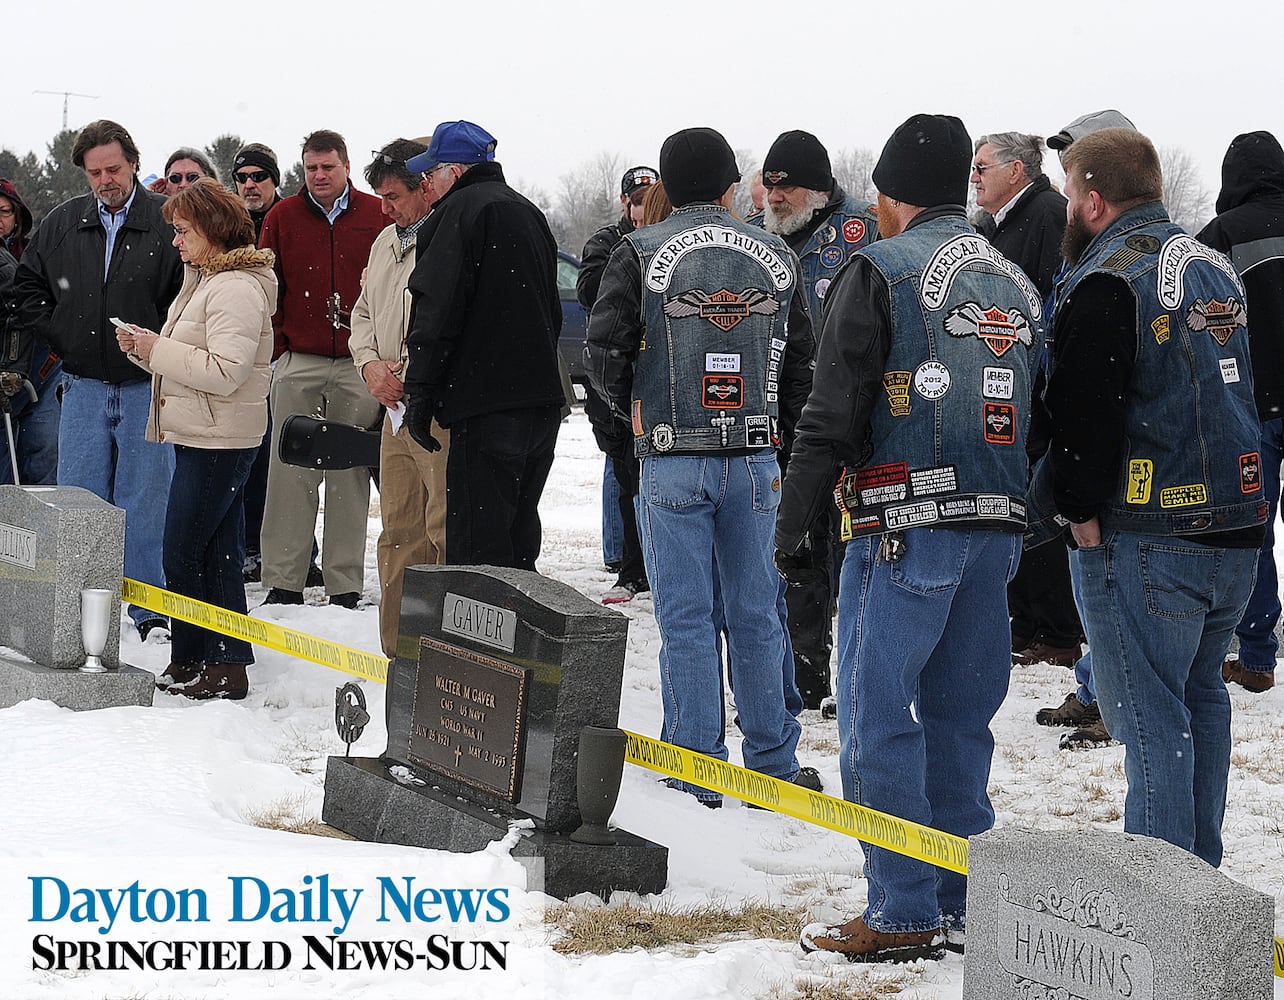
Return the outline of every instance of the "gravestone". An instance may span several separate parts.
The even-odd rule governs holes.
[[[1090,1000],[1267,1000],[1274,996],[1272,958],[1274,903],[1270,897],[1238,884],[1194,855],[1156,838],[1110,832],[1037,832],[1001,829],[970,838],[967,901],[967,930],[963,1000],[998,1000],[1055,997]]]
[[[125,513],[88,491],[73,487],[23,487],[0,485],[0,640],[0,683],[0,708],[31,698],[46,699],[66,708],[83,709],[153,703],[154,677],[150,672],[119,663],[120,616],[117,609],[111,614],[106,646],[101,657],[107,673],[82,673],[78,669],[87,659],[81,636],[80,590],[105,589],[119,595],[122,581]]]
[[[615,888],[649,894],[663,890],[667,880],[667,849],[618,829],[614,846],[580,845],[569,838],[581,823],[576,792],[579,734],[585,726],[612,727],[617,725],[628,619],[558,582],[531,572],[493,567],[422,566],[406,570],[396,659],[390,664],[386,700],[388,743],[380,758],[329,758],[322,819],[360,839],[463,852],[477,851],[506,834],[512,821],[532,827],[511,851],[515,859],[541,861],[546,893],[563,898],[585,891],[606,895]]]

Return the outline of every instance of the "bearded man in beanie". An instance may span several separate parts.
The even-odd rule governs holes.
[[[761,174],[767,197],[764,212],[754,220],[783,238],[798,256],[814,330],[821,330],[826,291],[838,271],[857,250],[878,238],[876,208],[848,196],[833,176],[828,151],[815,135],[796,130],[782,133],[768,151]],[[830,661],[832,652],[833,532],[829,518],[819,518],[814,525],[806,551],[812,555],[812,572],[787,588],[788,626],[793,649],[793,677],[805,708],[816,709],[831,694]]]
[[[1019,561],[1027,472],[1025,447],[1032,379],[1043,346],[1041,297],[1025,275],[972,230],[964,212],[972,146],[962,123],[955,117],[919,114],[908,119],[889,139],[874,171],[881,239],[859,250],[828,290],[813,392],[799,422],[776,530],[776,564],[787,579],[810,564],[804,550],[809,528],[837,501],[847,547],[841,579],[837,708],[845,799],[964,837],[989,829],[994,819],[986,788],[994,746],[989,724],[1005,696],[1010,669],[1006,587]],[[866,843],[867,910],[838,926],[811,925],[803,930],[802,948],[837,952],[854,961],[898,961],[941,956],[948,932],[961,932],[965,922],[965,877]]]
[[[251,143],[242,147],[233,158],[233,176],[237,192],[247,206],[255,227],[256,239],[261,236],[264,221],[268,212],[280,199],[278,191],[281,179],[280,169],[276,155],[269,147],[260,143]]]
[[[669,136],[661,149],[660,172],[675,210],[666,220],[626,235],[610,255],[589,322],[585,366],[594,388],[632,429],[634,449],[640,460],[639,528],[661,636],[660,668],[664,740],[726,761],[721,669],[714,613],[715,572],[720,589],[745,767],[818,789],[820,779],[813,768],[800,769],[795,752],[801,726],[785,707],[779,664],[792,654],[777,608],[779,585],[771,566],[771,537],[781,488],[776,442],[791,430],[810,388],[813,340],[796,258],[781,239],[739,221],[730,211],[738,174],[733,153],[723,136],[711,129],[694,127]],[[675,780],[670,783],[712,807],[722,804],[719,793]]]

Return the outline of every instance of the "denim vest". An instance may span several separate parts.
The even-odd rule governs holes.
[[[1039,294],[1020,269],[1003,257],[959,215],[930,219],[893,238],[876,241],[860,251],[888,281],[893,336],[882,382],[886,396],[875,403],[870,423],[870,453],[860,466],[846,469],[834,494],[842,517],[843,539],[924,525],[1020,531],[1024,529],[1027,464],[1025,445],[1034,376],[1043,346],[1042,307]]]
[[[701,203],[680,208],[667,219],[624,236],[640,257],[642,277],[644,336],[634,368],[631,418],[636,454],[755,451],[774,446],[779,374],[785,353],[787,316],[797,280],[797,260],[782,239],[744,223],[719,206]]]
[[[1124,213],[1093,239],[1082,259],[1058,287],[1058,299],[1069,303],[1080,280],[1096,272],[1126,279],[1136,299],[1137,350],[1125,421],[1118,492],[1100,514],[1102,528],[1157,535],[1181,535],[1227,531],[1260,524],[1267,515],[1261,474],[1260,429],[1253,393],[1243,285],[1227,257],[1199,243],[1170,221],[1161,204],[1152,203]]]
[[[816,338],[820,336],[823,314],[823,300],[831,282],[843,265],[860,249],[878,238],[877,215],[873,205],[865,204],[848,195],[823,223],[818,226],[798,253],[801,277],[806,291],[808,308]],[[764,215],[754,216],[751,224],[763,226]]]

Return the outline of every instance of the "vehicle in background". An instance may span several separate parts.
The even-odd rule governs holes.
[[[587,312],[577,299],[576,286],[580,265],[580,259],[559,249],[557,278],[559,294],[563,313],[563,321],[559,343],[559,348],[579,397],[583,398],[583,386],[587,384],[587,378],[584,371],[583,350],[586,334]]]

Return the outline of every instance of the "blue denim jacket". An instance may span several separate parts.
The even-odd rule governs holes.
[[[668,453],[753,451],[772,447],[790,303],[798,287],[797,260],[782,239],[739,221],[724,208],[702,203],[680,208],[667,219],[624,236],[639,256],[642,275],[642,306],[645,334],[633,373],[631,420],[637,456]]]
[[[835,493],[843,519],[842,536],[852,537],[929,524],[1024,530],[1027,468],[1025,445],[1034,376],[1043,346],[1041,296],[1023,273],[973,230],[964,217],[950,215],[933,219],[861,249],[860,255],[869,259],[888,282],[893,335],[883,380],[886,402],[875,405],[870,428],[871,453],[859,466],[846,470]]]
[[[878,239],[877,216],[873,205],[863,203],[848,195],[826,220],[811,235],[807,242],[798,252],[801,276],[806,293],[809,311],[818,340],[821,328],[823,301],[831,281],[846,262],[861,248]],[[751,224],[762,226],[765,216],[760,214],[751,219]]]
[[[1168,219],[1162,204],[1154,203],[1124,213],[1093,240],[1080,263],[1068,273],[1057,290],[1058,300],[1070,303],[1076,286],[1091,273],[1109,273],[1127,280],[1136,298],[1137,350],[1126,418],[1119,493],[1100,514],[1101,528],[1159,535],[1184,535],[1228,531],[1260,524],[1265,514],[1259,453],[1260,429],[1253,395],[1244,288],[1229,259],[1193,239]]]

